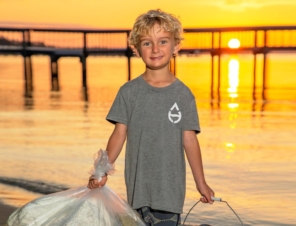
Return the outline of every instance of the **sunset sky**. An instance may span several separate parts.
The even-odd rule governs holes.
[[[163,10],[179,16],[185,28],[194,27],[216,27],[239,26],[281,25],[296,25],[296,0],[144,0],[140,1],[130,0],[0,0],[0,26],[9,26],[38,27],[42,26],[55,28],[56,27],[83,28],[130,28],[138,15],[151,9],[159,8]]]

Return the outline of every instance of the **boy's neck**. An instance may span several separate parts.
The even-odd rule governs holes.
[[[164,87],[169,85],[173,83],[176,79],[176,78],[168,69],[166,70],[152,70],[146,69],[142,76],[145,81],[152,86],[159,87]]]

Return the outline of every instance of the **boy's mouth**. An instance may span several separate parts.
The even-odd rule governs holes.
[[[156,57],[150,57],[151,60],[159,60],[163,58],[163,56],[160,56]]]

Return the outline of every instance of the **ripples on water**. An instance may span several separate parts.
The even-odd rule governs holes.
[[[252,73],[251,60],[246,57],[239,57],[240,69],[237,74],[239,79],[237,91],[229,90],[229,79],[231,69],[227,67],[228,57],[222,61],[222,84],[219,103],[217,92],[214,93],[215,100],[210,102],[210,70],[208,57],[190,58],[179,57],[177,67],[178,77],[191,88],[196,97],[202,131],[198,137],[201,145],[206,179],[215,192],[217,197],[222,197],[231,205],[246,225],[293,225],[295,212],[295,185],[296,159],[295,155],[296,141],[295,125],[296,93],[293,87],[296,83],[291,65],[292,60],[296,61],[295,57],[286,61],[284,72],[277,65],[283,65],[282,56],[272,60],[269,82],[270,87],[266,94],[267,100],[262,100],[260,88],[256,92],[256,101],[252,96]],[[23,98],[23,84],[22,59],[18,57],[1,57],[0,62],[0,159],[1,166],[0,177],[0,200],[18,207],[40,195],[44,189],[62,189],[86,184],[93,154],[100,148],[104,148],[114,127],[104,120],[119,87],[126,81],[126,58],[91,58],[88,62],[88,80],[89,88],[87,98],[81,90],[81,69],[78,60],[60,59],[60,92],[50,92],[49,62],[46,58],[36,57],[33,62],[34,70],[34,90],[32,98]],[[198,225],[204,223],[215,225],[240,225],[235,216],[225,204],[216,202],[212,205],[198,204],[187,219],[187,223]],[[124,198],[126,194],[123,176],[124,160],[124,149],[116,163],[117,172],[109,178],[108,184]],[[187,167],[187,191],[183,217],[199,198],[189,167]],[[139,75],[143,70],[143,65],[138,59],[133,59],[132,75]],[[27,190],[19,189],[12,185],[24,186]],[[257,74],[258,87],[260,87],[260,73]],[[29,183],[33,189],[28,188]]]

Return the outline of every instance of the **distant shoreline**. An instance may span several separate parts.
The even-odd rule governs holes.
[[[9,216],[14,212],[17,208],[0,202],[0,226],[5,226],[7,222]]]

